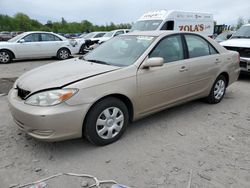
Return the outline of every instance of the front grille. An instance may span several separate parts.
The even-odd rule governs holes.
[[[247,62],[242,62],[241,60],[240,65],[240,67],[247,68]]]
[[[236,51],[239,52],[241,58],[242,57],[249,57],[250,59],[250,48],[236,47],[230,47],[226,46],[224,47],[228,50]]]
[[[20,98],[24,100],[30,93],[31,92],[20,88],[17,86],[17,90],[18,90],[17,94]]]

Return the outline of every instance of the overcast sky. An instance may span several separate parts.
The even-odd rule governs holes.
[[[152,10],[159,10],[163,9],[170,10],[177,10],[196,11],[213,13],[214,17],[218,24],[233,24],[237,22],[238,17],[242,17],[245,19],[250,19],[250,0],[232,0],[234,1],[226,0],[185,0],[187,1],[179,0],[0,0],[0,14],[7,14],[12,16],[18,12],[22,12],[43,23],[47,23],[47,20],[58,21],[63,17],[68,21],[77,21],[88,20],[95,24],[104,24],[112,22],[117,23],[130,23],[136,21],[144,12]]]

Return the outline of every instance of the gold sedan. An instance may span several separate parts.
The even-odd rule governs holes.
[[[33,137],[41,140],[50,141],[70,139],[84,136],[91,142],[98,145],[104,145],[112,143],[121,137],[130,121],[136,120],[172,106],[192,100],[201,98],[205,98],[207,102],[213,104],[218,103],[222,100],[228,86],[237,80],[239,73],[239,56],[237,52],[228,51],[211,39],[198,34],[166,31],[153,31],[151,32],[134,32],[116,37],[104,43],[84,56],[43,66],[27,72],[18,79],[9,93],[9,103],[13,118],[19,128]]]

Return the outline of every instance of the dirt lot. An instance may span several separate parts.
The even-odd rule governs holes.
[[[226,96],[220,104],[214,105],[209,105],[199,101],[189,103],[159,113],[134,123],[129,126],[125,135],[116,143],[103,147],[96,147],[81,139],[54,143],[45,143],[37,141],[21,133],[14,124],[8,109],[7,96],[0,96],[0,188],[9,187],[14,184],[30,182],[61,172],[88,173],[102,179],[113,179],[130,187],[147,188],[156,187],[163,188],[174,187],[187,188],[190,180],[192,188],[205,187],[232,187],[239,188],[250,187],[250,76],[245,76],[228,88]],[[11,83],[22,73],[35,67],[52,62],[57,60],[46,59],[48,60],[21,61],[7,65],[0,65],[0,93],[7,91]],[[80,181],[73,178],[58,178],[57,185],[49,186],[52,187],[80,187]]]

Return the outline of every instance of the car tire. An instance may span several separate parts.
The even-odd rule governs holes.
[[[57,54],[57,58],[60,60],[64,60],[69,58],[70,56],[70,51],[66,48],[62,48],[58,50]]]
[[[225,77],[226,76],[220,75],[215,81],[211,89],[209,96],[206,98],[205,98],[207,103],[212,104],[216,104],[220,102],[223,98],[226,92],[226,91],[227,82]]]
[[[108,97],[100,101],[93,106],[88,113],[84,125],[84,134],[87,140],[96,145],[100,145],[101,146],[105,145],[110,144],[116,141],[122,136],[126,129],[127,125],[129,121],[129,115],[127,107],[122,101],[116,98],[112,97]]]
[[[80,50],[80,54],[84,54],[85,44],[82,44]]]
[[[11,52],[7,50],[1,50],[0,53],[0,63],[2,64],[6,64],[11,62],[13,58],[13,56]]]

